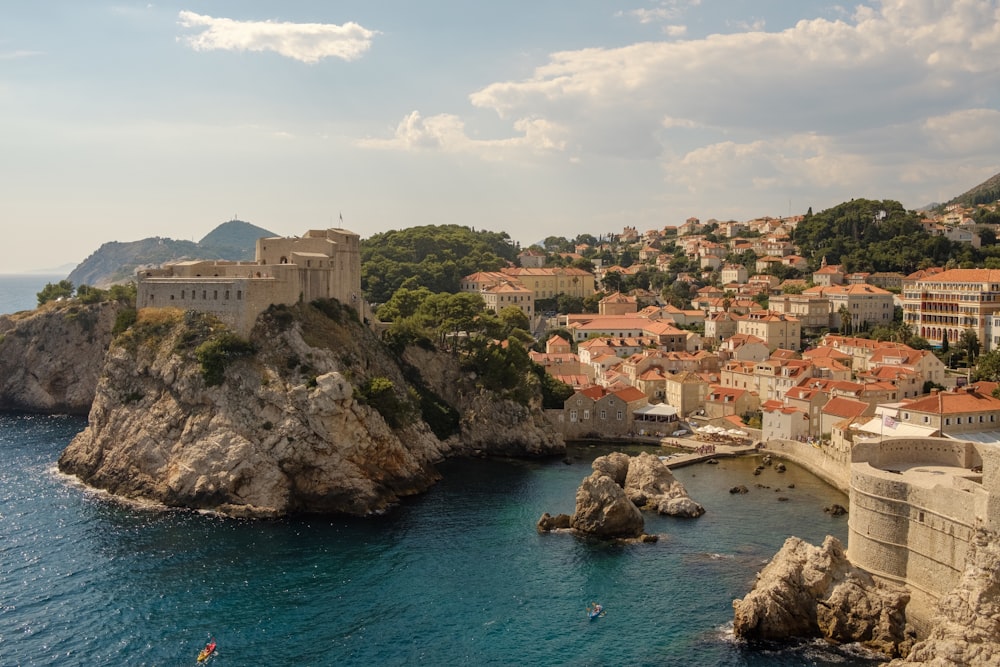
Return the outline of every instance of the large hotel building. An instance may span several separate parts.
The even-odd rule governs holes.
[[[945,335],[951,344],[956,342],[967,328],[976,332],[984,352],[998,348],[997,342],[993,340],[992,316],[1000,311],[1000,270],[990,269],[952,269],[921,278],[904,280],[903,295],[904,322],[909,325],[915,334],[924,338],[934,345],[940,345]]]

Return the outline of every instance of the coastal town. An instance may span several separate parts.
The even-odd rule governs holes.
[[[874,608],[869,617],[852,611],[830,623],[876,625],[878,637],[847,637],[898,658],[938,629],[938,605],[962,585],[968,592],[991,584],[967,577],[968,563],[990,557],[991,535],[1000,534],[1000,270],[991,254],[977,266],[963,257],[996,232],[980,220],[997,206],[947,207],[938,215],[905,211],[896,203],[851,201],[830,212],[734,223],[689,219],[681,225],[640,233],[632,227],[574,244],[552,238],[511,253],[455,280],[453,292],[434,292],[400,271],[382,303],[371,303],[373,258],[358,234],[343,228],[309,229],[299,236],[258,238],[255,261],[186,259],[137,270],[134,312],[111,346],[91,408],[92,420],[60,457],[59,469],[115,494],[244,517],[276,517],[303,511],[365,515],[382,511],[436,483],[435,464],[448,457],[539,457],[564,455],[566,442],[643,443],[661,455],[600,457],[576,494],[577,512],[539,519],[538,531],[569,530],[603,539],[656,540],[643,532],[642,509],[692,519],[707,511],[675,481],[669,469],[737,454],[796,463],[848,496],[847,547],[824,543],[825,556],[776,556],[774,562],[830,560],[872,582],[848,608]],[[921,223],[914,244],[943,238],[943,262],[926,255],[912,271],[860,271],[858,256],[797,243],[804,228],[835,217],[851,217],[858,237],[899,234],[891,225]],[[789,585],[763,575],[756,588],[735,604],[737,637],[775,639],[797,632],[770,612]],[[400,235],[459,234],[466,245],[475,232],[454,227],[405,230]],[[606,523],[613,503],[625,503],[628,527]],[[317,470],[309,478],[275,473],[275,466]],[[400,242],[377,237],[366,242],[381,247]],[[631,488],[636,478],[651,480],[646,489]],[[858,252],[878,254],[877,239]],[[906,615],[876,611],[906,606]],[[817,614],[804,607],[791,616]]]

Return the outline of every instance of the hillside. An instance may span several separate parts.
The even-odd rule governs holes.
[[[75,285],[83,284],[100,287],[130,279],[138,268],[145,266],[157,266],[165,262],[192,259],[252,260],[255,255],[256,239],[276,235],[272,232],[240,220],[230,220],[216,227],[198,243],[161,237],[152,237],[132,242],[106,242],[72,271],[67,278]]]
[[[1000,172],[989,179],[958,196],[949,201],[946,205],[956,204],[960,204],[964,206],[975,206],[981,204],[993,203],[1000,200]]]

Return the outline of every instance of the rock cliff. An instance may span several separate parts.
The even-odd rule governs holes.
[[[117,495],[185,507],[214,509],[230,515],[273,516],[301,512],[365,514],[381,511],[405,496],[425,490],[439,477],[433,465],[447,456],[468,453],[474,448],[485,454],[556,454],[565,450],[560,436],[542,429],[538,406],[527,408],[482,393],[446,354],[420,352],[420,368],[403,366],[348,310],[332,302],[323,307],[273,308],[261,316],[247,341],[239,341],[208,316],[165,309],[141,312],[139,321],[114,342],[108,354],[87,427],[59,458],[60,469]],[[455,417],[452,432],[437,422],[437,436],[425,420],[429,406]],[[466,398],[454,406],[443,397],[449,392]],[[447,387],[431,388],[438,376],[447,379]]]
[[[892,661],[892,667],[910,665],[1000,667],[1000,542],[997,535],[977,530],[971,543],[965,571],[957,587],[940,600],[932,629],[927,638],[915,644],[905,659]]]
[[[112,338],[112,332],[117,316],[127,306],[115,301],[83,305],[71,300],[64,302],[51,302],[38,309],[11,315],[0,315],[0,409],[33,412],[86,414],[93,402],[105,355]]]
[[[734,601],[734,635],[751,640],[778,640],[796,637],[823,637],[839,643],[859,643],[893,658],[908,650],[904,611],[910,595],[904,590],[875,582],[871,576],[850,563],[839,540],[828,536],[821,547],[815,547],[795,537],[788,538],[780,551],[760,573],[751,592],[741,600]]]

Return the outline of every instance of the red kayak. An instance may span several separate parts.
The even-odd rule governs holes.
[[[213,638],[199,654],[197,658],[198,662],[203,662],[209,658],[214,652],[216,648],[216,642]]]

